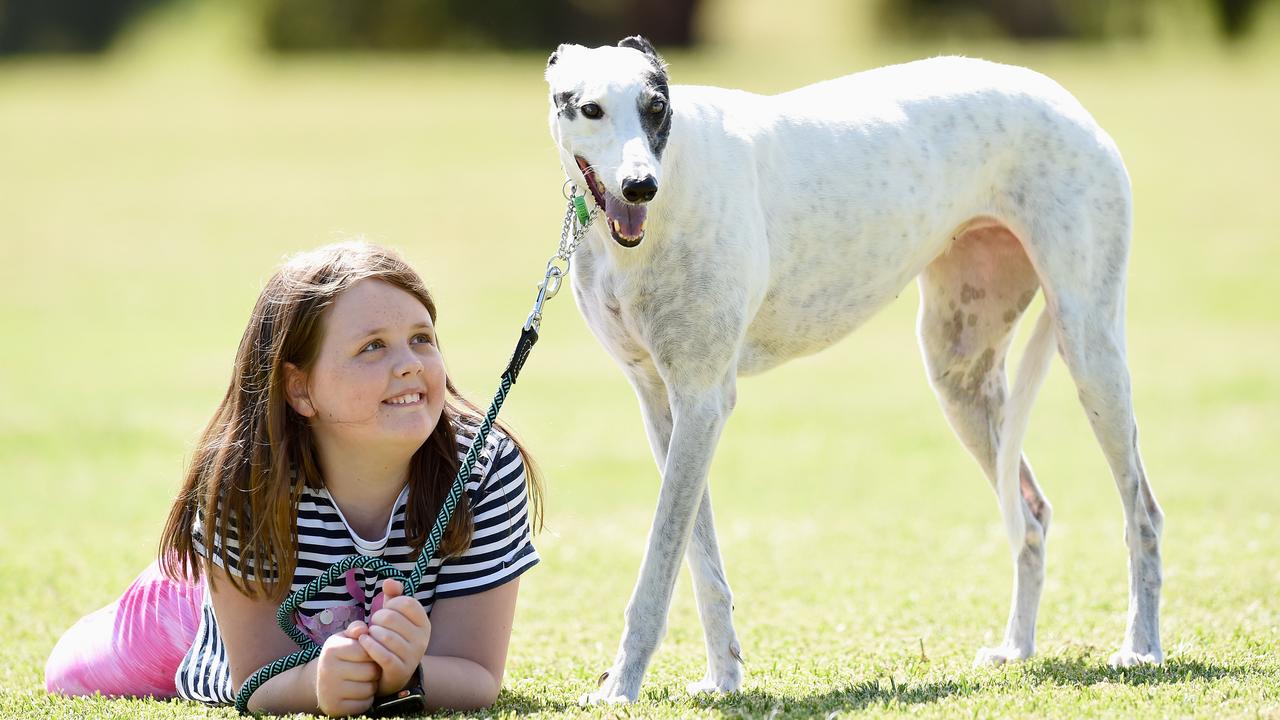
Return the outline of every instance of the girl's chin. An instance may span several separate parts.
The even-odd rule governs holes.
[[[402,444],[416,448],[426,442],[436,427],[436,422],[422,416],[416,423],[407,418],[401,418],[400,422],[390,423],[385,428],[384,436],[388,443]]]

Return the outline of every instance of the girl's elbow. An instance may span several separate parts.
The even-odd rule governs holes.
[[[502,677],[494,677],[490,675],[490,682],[485,684],[476,697],[476,704],[473,710],[484,710],[489,708],[496,702],[501,690],[502,681]]]

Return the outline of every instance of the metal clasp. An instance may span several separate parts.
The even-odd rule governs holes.
[[[570,265],[569,259],[558,255],[549,259],[544,279],[538,286],[538,291],[533,308],[525,323],[525,329],[539,329],[542,317],[542,312],[545,302],[555,296],[562,285]]]

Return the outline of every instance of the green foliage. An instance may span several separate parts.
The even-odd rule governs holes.
[[[1150,32],[1158,14],[1177,14],[1186,2],[1153,2],[1149,0],[880,0],[880,19],[889,30],[904,34],[955,35],[972,37],[996,35],[1028,40],[1061,39],[1097,39],[1107,37],[1143,36]],[[1263,0],[1207,0],[1203,4],[1216,19],[1218,28],[1225,37],[1236,40],[1248,34],[1258,17]]]
[[[0,0],[0,55],[28,53],[96,53],[106,50],[123,28],[149,5],[159,4],[154,0]]]
[[[1118,141],[1134,181],[1137,232],[1131,261],[1128,336],[1146,466],[1165,511],[1164,668],[1112,671],[1104,663],[1123,635],[1127,582],[1118,497],[1061,363],[1054,366],[1032,418],[1027,451],[1055,509],[1036,660],[1010,669],[972,670],[972,652],[999,639],[1007,610],[1010,564],[993,494],[947,427],[926,383],[913,338],[914,288],[838,347],[743,382],[711,474],[719,529],[748,666],[744,693],[720,699],[688,699],[682,687],[703,674],[703,644],[688,580],[679,582],[669,630],[636,709],[578,709],[575,702],[613,657],[658,487],[634,398],[563,292],[548,305],[541,338],[503,412],[539,458],[548,480],[548,530],[536,540],[544,562],[524,577],[503,696],[485,716],[715,718],[760,717],[1268,717],[1280,711],[1280,496],[1273,434],[1280,423],[1279,205],[1271,197],[1280,148],[1274,137],[1280,73],[1275,56],[1043,50],[988,44],[965,52],[1039,68],[1072,89]],[[425,276],[440,304],[439,330],[450,373],[475,400],[490,396],[528,310],[563,219],[562,176],[547,134],[542,52],[527,55],[345,60],[314,58],[229,72],[196,68],[25,64],[0,67],[0,269],[0,336],[4,337],[0,400],[0,688],[0,717],[235,717],[234,711],[144,700],[58,699],[43,695],[40,672],[55,639],[79,617],[113,600],[149,559],[192,442],[224,390],[237,342],[260,284],[283,254],[358,233],[400,247]],[[852,51],[671,55],[673,80],[772,92],[881,63],[937,53],[933,46]]]
[[[579,42],[593,45],[616,42],[621,37],[639,32],[651,34],[655,41],[687,46],[692,40],[691,24],[698,0],[667,0],[657,3],[634,0],[605,0],[588,3],[569,0],[399,0],[259,0],[266,46],[279,51],[360,49],[373,50],[457,49],[462,48],[550,49],[562,42]]]

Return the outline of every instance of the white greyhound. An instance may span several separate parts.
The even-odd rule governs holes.
[[[1163,516],[1145,475],[1139,453],[1124,339],[1125,274],[1132,224],[1130,182],[1115,143],[1072,96],[1052,80],[1027,69],[962,58],[937,58],[864,72],[773,96],[709,87],[669,86],[665,64],[646,40],[633,36],[612,47],[561,46],[549,59],[550,126],[565,172],[604,213],[573,261],[573,288],[584,319],[633,384],[663,484],[616,660],[584,702],[635,702],[648,664],[663,635],[680,559],[687,552],[708,653],[708,674],[690,692],[732,692],[742,685],[741,650],[732,622],[731,596],[716,541],[707,475],[721,430],[735,403],[736,378],[827,347],[895,298],[912,278],[920,278],[918,334],[929,379],[952,427],[994,486],[1011,542],[1015,569],[1012,606],[1003,643],[977,652],[978,665],[1023,660],[1033,653],[1050,509],[1021,450],[1030,409],[1056,347],[1066,363],[1123,501],[1130,576],[1128,623],[1122,646],[1109,660],[1115,666],[1163,662],[1158,626]],[[1008,392],[1004,362],[1016,323],[1040,287],[1047,301],[1030,338],[1013,392]]]

